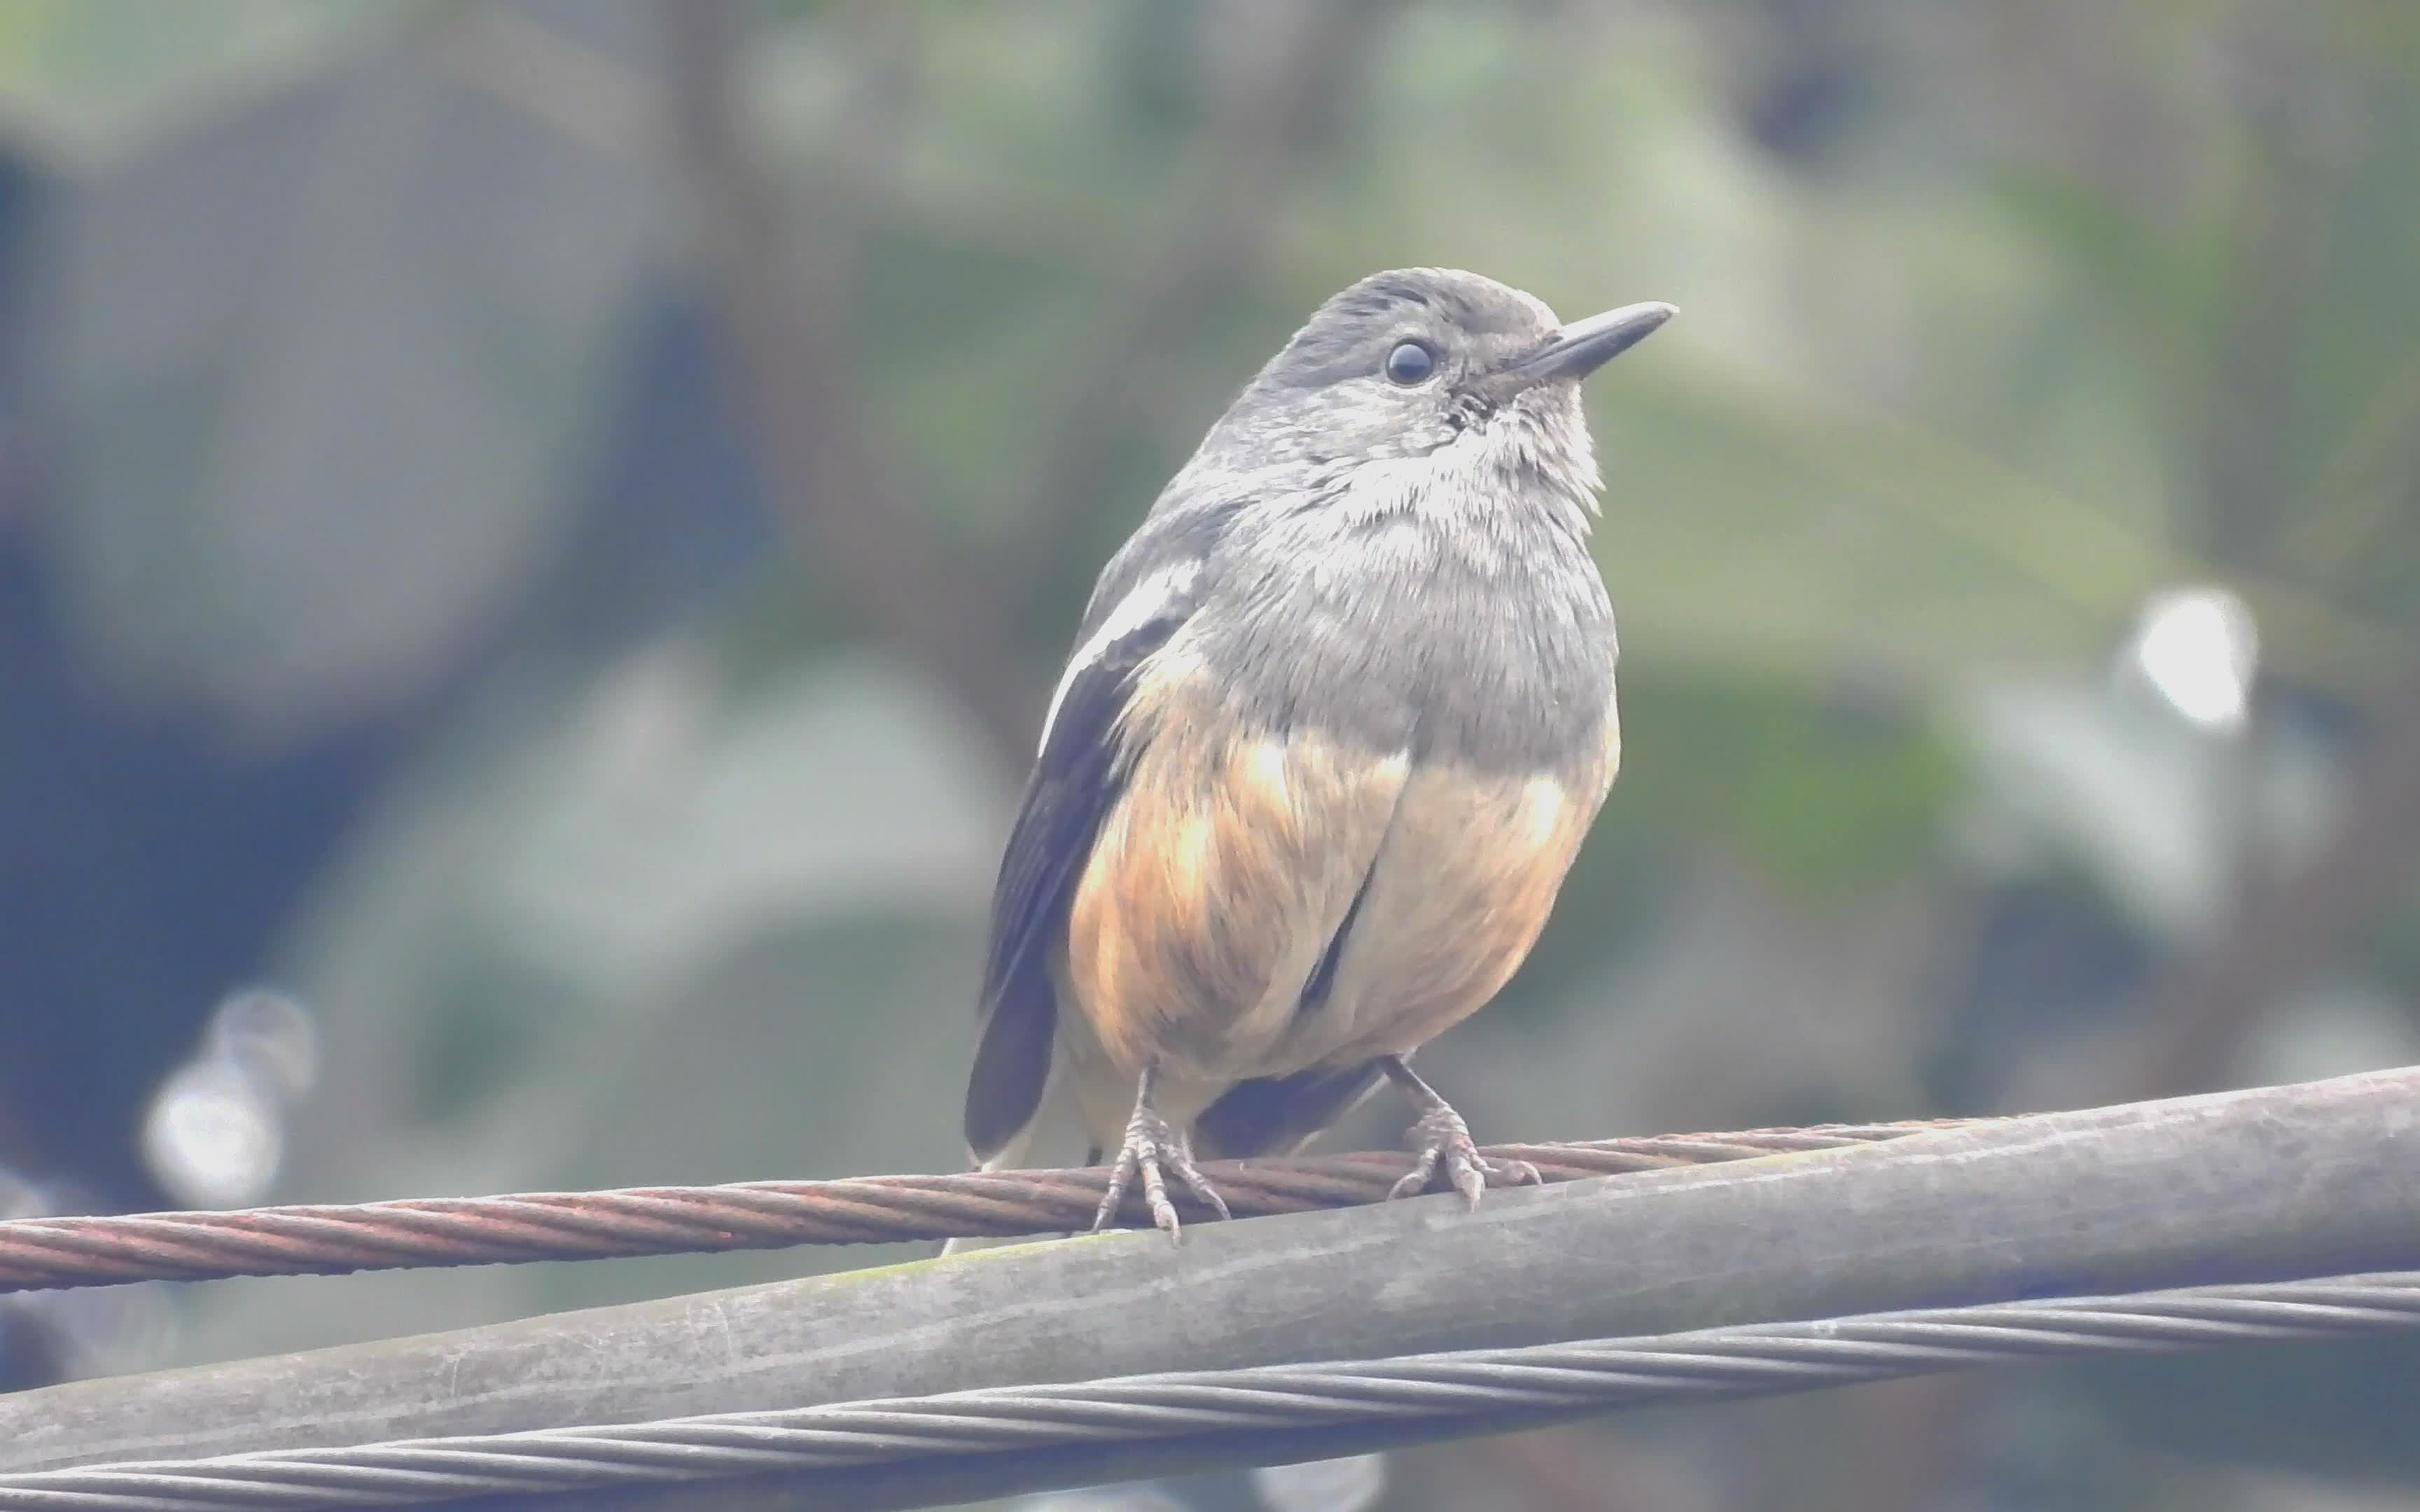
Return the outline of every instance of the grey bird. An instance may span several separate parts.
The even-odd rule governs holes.
[[[1587,546],[1601,486],[1580,399],[1580,380],[1666,322],[1673,306],[1640,302],[1566,325],[1534,296],[1466,271],[1419,268],[1373,274],[1326,301],[1238,395],[1098,579],[1056,694],[998,878],[964,1130],[972,1161],[989,1170],[1021,1164],[1047,1107],[1068,1110],[1115,1169],[1094,1227],[1109,1225],[1138,1179],[1155,1224],[1175,1238],[1174,1180],[1223,1217],[1227,1207],[1193,1162],[1295,1149],[1389,1079],[1419,1109],[1406,1196],[1443,1177],[1474,1206],[1487,1180],[1536,1179],[1483,1162],[1462,1118],[1408,1066],[1414,1051],[1492,999],[1528,953],[1620,765],[1615,616]]]

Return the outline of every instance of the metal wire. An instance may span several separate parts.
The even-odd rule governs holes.
[[[365,1506],[500,1493],[570,1492],[1172,1438],[1197,1443],[1325,1425],[1482,1418],[1492,1432],[1535,1420],[1682,1399],[1768,1394],[1984,1365],[2180,1350],[2240,1343],[2338,1338],[2420,1329],[2420,1271],[1886,1313],[1829,1320],[1734,1326],[1652,1337],[1414,1355],[1378,1361],[1183,1372],[612,1426],[0,1474],[0,1512],[222,1512]],[[1236,1462],[1251,1459],[1249,1441],[1231,1443]]]
[[[1089,1227],[1109,1172],[1096,1168],[767,1182],[123,1215],[64,1216],[0,1222],[0,1292],[252,1275],[336,1273],[363,1271],[1051,1233]],[[1491,1147],[1489,1156],[1528,1161],[1548,1182],[1867,1143],[1953,1125],[1948,1122],[1912,1122]],[[1205,1163],[1203,1168],[1238,1217],[1376,1202],[1410,1166],[1409,1155],[1379,1152],[1303,1159]],[[1132,1226],[1151,1222],[1138,1196],[1123,1216]],[[1179,1206],[1196,1220],[1209,1215],[1179,1194]]]

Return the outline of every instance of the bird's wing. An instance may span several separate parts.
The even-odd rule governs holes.
[[[1377,1059],[1338,1068],[1317,1068],[1284,1076],[1255,1078],[1236,1083],[1200,1115],[1192,1128],[1195,1155],[1206,1159],[1238,1159],[1293,1152],[1342,1117],[1376,1089],[1385,1077]]]
[[[1003,856],[994,895],[989,947],[980,1003],[982,1032],[965,1104],[965,1137],[975,1161],[986,1164],[1014,1143],[1041,1107],[1050,1067],[1057,1010],[1049,960],[1101,823],[1120,794],[1128,753],[1121,748],[1121,720],[1138,667],[1174,634],[1200,603],[1205,544],[1199,531],[1153,532],[1133,544],[1106,572],[1082,640],[1052,701],[1039,754]]]

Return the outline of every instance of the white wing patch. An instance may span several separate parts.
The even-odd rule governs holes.
[[[1047,749],[1052,727],[1062,704],[1078,675],[1100,660],[1119,641],[1149,623],[1172,601],[1190,589],[1202,567],[1200,561],[1187,561],[1165,566],[1146,576],[1116,607],[1093,634],[1073,654],[1050,701],[1044,721],[1039,749]]]

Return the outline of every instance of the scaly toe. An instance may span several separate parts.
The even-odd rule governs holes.
[[[1540,1178],[1535,1166],[1525,1161],[1491,1162],[1481,1157],[1462,1119],[1448,1107],[1423,1116],[1413,1129],[1418,1158],[1414,1170],[1397,1182],[1390,1192],[1390,1198],[1415,1196],[1429,1189],[1442,1165],[1450,1185],[1464,1197],[1466,1207],[1475,1209],[1491,1180],[1497,1184],[1539,1183]]]
[[[1138,1157],[1143,1176],[1147,1207],[1152,1214],[1155,1227],[1166,1233],[1171,1245],[1179,1242],[1181,1227],[1175,1209],[1168,1195],[1160,1160],[1156,1152],[1147,1149]]]
[[[1111,1170],[1111,1175],[1093,1223],[1092,1231],[1100,1232],[1109,1227],[1123,1204],[1127,1190],[1140,1165],[1137,1150],[1127,1148],[1121,1149]]]
[[[1169,1170],[1201,1201],[1214,1211],[1220,1220],[1230,1220],[1232,1214],[1222,1196],[1194,1165],[1188,1154],[1179,1151],[1166,1161]]]
[[[1139,1178],[1155,1226],[1175,1242],[1180,1238],[1181,1223],[1168,1189],[1171,1176],[1222,1219],[1232,1217],[1223,1198],[1195,1166],[1182,1142],[1158,1119],[1139,1113],[1129,1129],[1094,1224],[1096,1232],[1111,1227],[1125,1197]]]
[[[1487,1166],[1473,1154],[1458,1149],[1450,1153],[1448,1163],[1451,1184],[1464,1198],[1466,1210],[1475,1211],[1486,1187]]]
[[[1434,1149],[1422,1150],[1413,1170],[1397,1181],[1389,1191],[1388,1199],[1393,1200],[1418,1196],[1427,1190],[1434,1177],[1440,1152]]]

